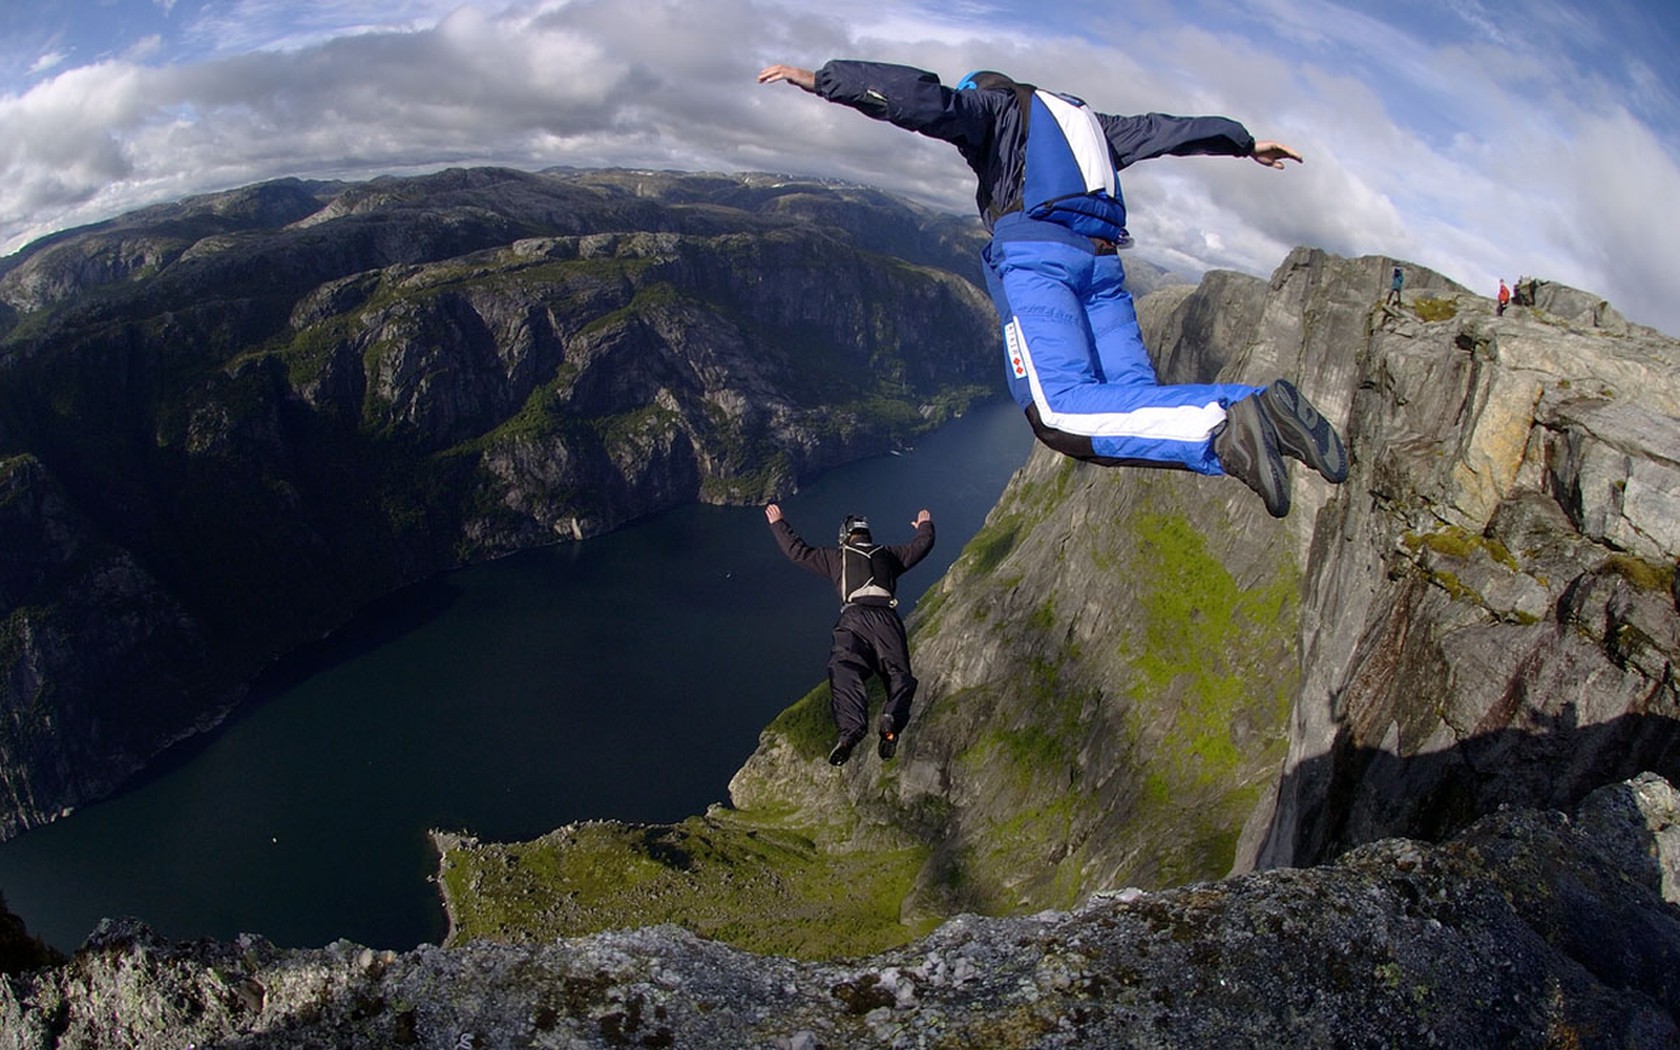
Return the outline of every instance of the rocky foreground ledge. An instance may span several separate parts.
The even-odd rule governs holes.
[[[1156,893],[1101,894],[1073,912],[998,919],[959,916],[917,944],[861,960],[815,964],[751,955],[668,926],[608,933],[536,946],[473,944],[396,953],[339,942],[319,950],[283,950],[251,935],[230,943],[169,943],[135,921],[109,921],[64,965],[0,981],[0,1049],[59,1047],[502,1047],[816,1050],[823,1047],[1361,1047],[1680,1047],[1680,796],[1665,779],[1649,774],[1594,792],[1572,815],[1530,810],[1499,811],[1443,846],[1394,838],[1362,847],[1321,868],[1274,870]]]

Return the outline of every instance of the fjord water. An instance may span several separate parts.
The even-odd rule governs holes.
[[[692,506],[580,543],[534,551],[446,575],[386,598],[330,639],[281,663],[229,723],[123,794],[0,845],[0,894],[32,931],[63,951],[75,950],[102,917],[135,916],[172,940],[257,933],[285,947],[318,947],[342,938],[381,949],[441,940],[446,923],[430,877],[436,862],[426,832],[435,827],[505,841],[531,838],[570,822],[601,818],[654,823],[679,820],[727,799],[727,781],[756,747],[759,732],[780,710],[822,680],[837,600],[826,582],[787,563],[774,545],[760,508]],[[939,530],[937,548],[901,582],[902,612],[954,562],[1030,449],[1031,435],[1012,402],[984,405],[926,437],[915,449],[837,468],[781,503],[791,525],[812,544],[829,543],[846,513],[867,514],[880,542],[906,542],[916,510],[928,506]]]

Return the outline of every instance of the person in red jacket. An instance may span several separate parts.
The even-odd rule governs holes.
[[[1497,315],[1502,316],[1509,304],[1511,297],[1510,291],[1503,279],[1500,279],[1497,297]]]
[[[897,611],[896,584],[898,577],[921,561],[934,546],[935,532],[930,512],[923,508],[912,523],[917,533],[908,544],[889,546],[874,544],[867,519],[849,515],[842,523],[836,548],[820,548],[809,545],[795,533],[776,503],[765,506],[765,516],[781,551],[798,566],[829,580],[836,587],[843,606],[833,629],[833,641],[828,666],[832,713],[839,735],[827,759],[834,765],[843,765],[867,732],[868,699],[866,685],[870,673],[884,678],[888,697],[878,721],[878,755],[884,760],[894,756],[918,683],[912,675],[906,633]]]

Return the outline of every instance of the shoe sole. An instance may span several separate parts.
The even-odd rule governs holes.
[[[1246,398],[1227,409],[1227,427],[1232,429],[1225,452],[1221,454],[1221,470],[1249,484],[1260,495],[1269,514],[1277,518],[1286,517],[1290,507],[1290,494],[1287,473],[1279,455],[1279,446],[1275,429],[1257,404],[1251,408],[1240,407],[1254,398]],[[1226,462],[1226,457],[1234,453],[1246,458],[1251,450],[1266,461],[1256,463]],[[1261,478],[1261,485],[1257,487],[1246,479],[1251,475]]]
[[[1338,484],[1346,480],[1348,472],[1348,460],[1343,442],[1333,426],[1302,396],[1297,388],[1287,380],[1279,379],[1260,393],[1260,404],[1276,432],[1280,451],[1297,459],[1318,471],[1327,481]]]

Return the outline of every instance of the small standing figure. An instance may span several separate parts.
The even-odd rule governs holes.
[[[1404,280],[1404,274],[1400,267],[1396,266],[1392,268],[1391,282],[1385,305],[1401,305],[1402,291]]]
[[[899,576],[922,560],[934,546],[935,532],[930,512],[923,508],[912,522],[916,534],[908,544],[889,546],[875,544],[866,518],[848,515],[840,526],[837,548],[814,548],[799,537],[783,518],[779,505],[766,505],[765,516],[781,551],[797,565],[834,583],[843,603],[835,626],[828,666],[832,713],[839,735],[827,759],[835,766],[844,764],[867,733],[868,713],[867,678],[873,673],[883,677],[888,697],[878,721],[878,754],[883,760],[893,758],[919,682],[912,675],[905,628],[897,612],[896,583]]]
[[[1511,293],[1505,281],[1501,278],[1499,282],[1499,287],[1497,295],[1497,302],[1496,315],[1502,316],[1510,302],[1511,298]]]

